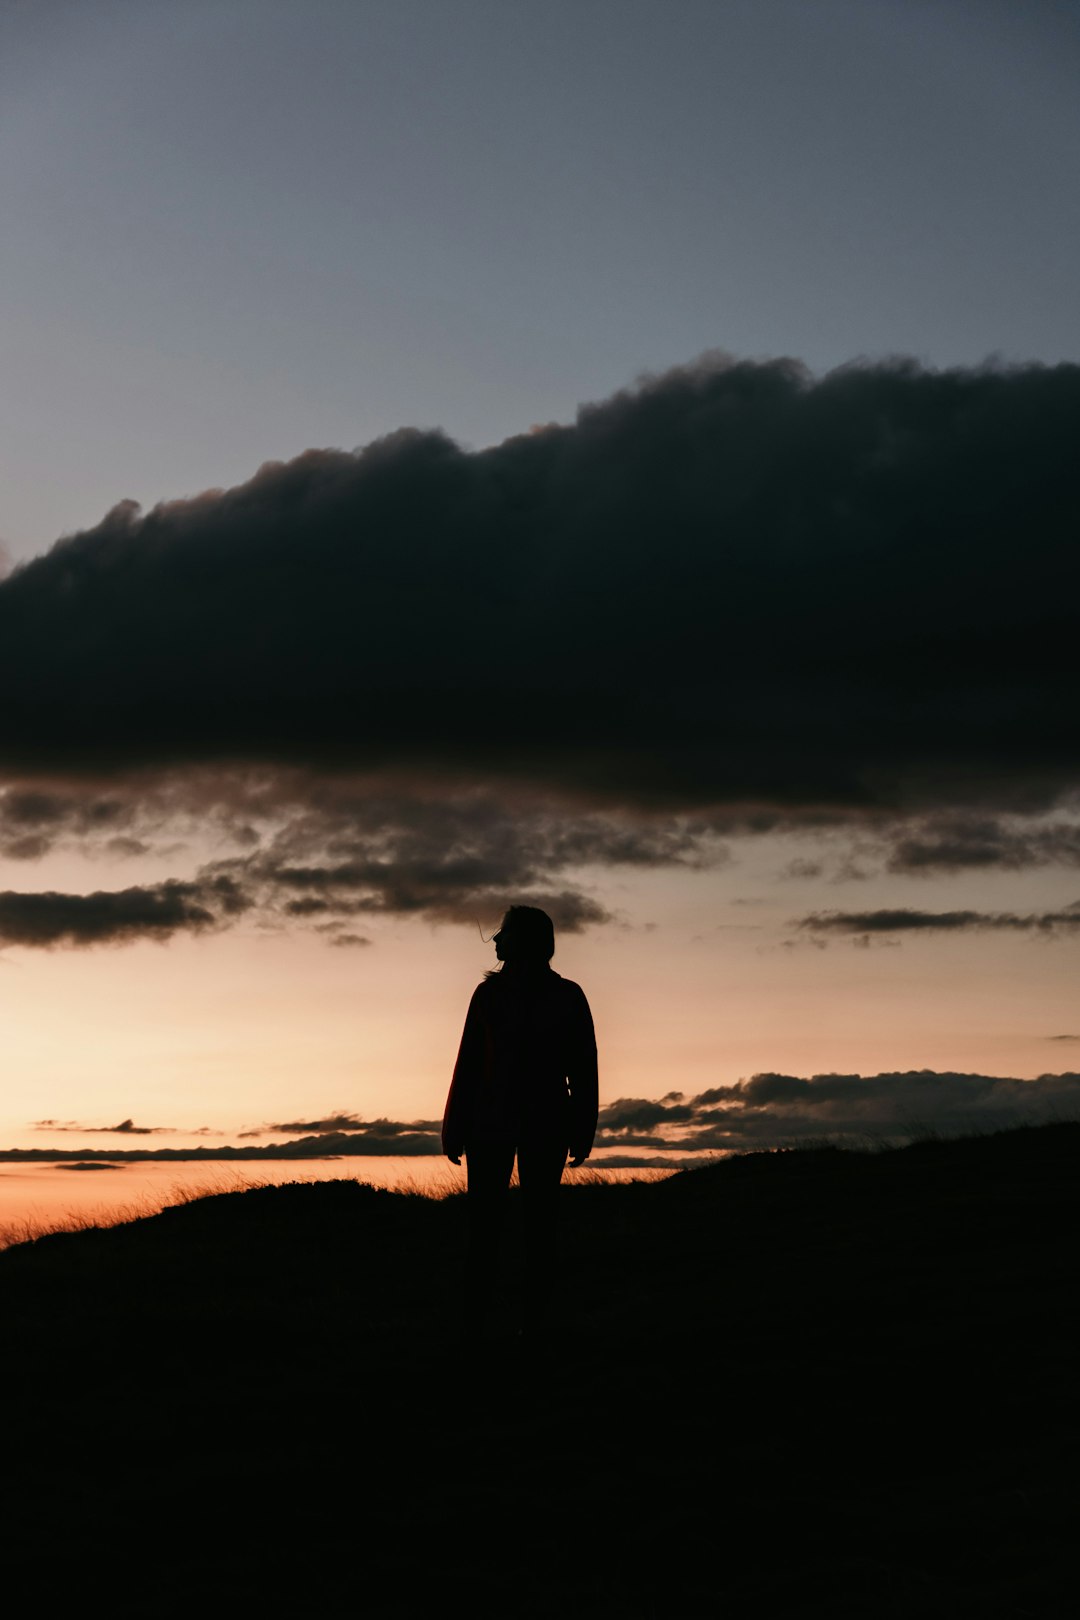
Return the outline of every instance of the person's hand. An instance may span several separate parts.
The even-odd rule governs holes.
[[[581,1166],[589,1156],[591,1149],[582,1153],[572,1154],[569,1163],[569,1168],[577,1168]]]
[[[447,1152],[446,1156],[453,1165],[460,1166],[461,1162],[461,1156],[460,1152],[456,1154],[451,1152]]]

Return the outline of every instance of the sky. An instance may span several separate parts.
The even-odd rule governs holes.
[[[423,1152],[432,1148],[466,1007],[506,904],[545,905],[559,931],[554,967],[586,989],[599,1033],[603,1153],[622,1160],[730,1146],[1080,1112],[1080,777],[1076,640],[1080,311],[1080,16],[1071,4],[899,0],[544,0],[238,0],[41,3],[0,8],[0,203],[3,209],[0,657],[0,993],[6,1049],[0,1149]]]

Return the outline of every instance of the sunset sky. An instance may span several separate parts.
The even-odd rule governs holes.
[[[325,1133],[328,1146],[423,1147],[442,1108],[466,1006],[507,903],[543,904],[557,921],[556,968],[586,989],[598,1028],[604,1149],[623,1157],[891,1126],[1080,1111],[1080,795],[1076,429],[1080,414],[1080,12],[1046,0],[199,0],[42,1],[0,8],[0,193],[4,220],[0,646],[0,992],[5,1043],[0,1148],[90,1149],[276,1143]]]

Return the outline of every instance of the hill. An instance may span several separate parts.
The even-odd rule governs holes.
[[[441,1604],[493,1615],[1040,1617],[1075,1613],[1077,1124],[1059,1124],[865,1155],[826,1148],[739,1157],[657,1183],[564,1187],[559,1317],[550,1343],[530,1346],[514,1336],[514,1231],[496,1328],[478,1345],[461,1333],[459,1277],[467,1211],[460,1196],[441,1203],[346,1182],[295,1184],[208,1197],[111,1230],[58,1234],[0,1253],[9,1399],[6,1588],[106,1584],[111,1612],[303,1606],[310,1614],[419,1614]]]

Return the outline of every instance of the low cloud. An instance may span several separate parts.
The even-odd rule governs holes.
[[[34,1122],[33,1129],[42,1131],[67,1133],[137,1135],[172,1134],[176,1128],[137,1126],[132,1119],[128,1118],[114,1125],[100,1126],[92,1126],[73,1121],[62,1122],[55,1120],[47,1119]]]
[[[604,1107],[600,1113],[598,1121],[599,1137],[604,1140],[609,1136],[652,1130],[661,1125],[679,1125],[693,1120],[695,1111],[694,1102],[688,1102],[678,1093],[656,1102],[638,1099],[621,1099]]]
[[[821,877],[825,871],[825,866],[823,862],[807,858],[795,858],[787,863],[779,875],[780,880],[791,880],[796,881],[813,880]]]
[[[76,1161],[59,1163],[54,1167],[62,1171],[84,1172],[103,1171],[121,1169],[125,1167],[122,1163],[112,1162],[108,1160],[94,1160],[86,1161],[78,1160]]]
[[[662,1104],[625,1098],[603,1110],[597,1146],[686,1153],[783,1146],[818,1139],[855,1142],[904,1140],[928,1130],[953,1135],[1080,1116],[1080,1074],[1045,1075],[1033,1080],[928,1071],[909,1071],[872,1076],[825,1074],[807,1078],[766,1072],[730,1087],[718,1087],[689,1098],[672,1099]]]
[[[320,1154],[354,1156],[361,1153],[379,1156],[399,1154],[410,1156],[441,1152],[441,1122],[426,1120],[399,1122],[382,1117],[369,1122],[351,1111],[334,1111],[320,1118],[270,1122],[240,1134],[247,1139],[273,1135],[287,1135],[298,1139],[285,1144],[271,1144],[268,1151],[271,1156],[307,1156]]]
[[[151,853],[152,846],[138,838],[126,836],[118,836],[108,840],[104,847],[107,854],[115,858],[136,858]]]
[[[890,871],[912,875],[925,873],[998,870],[1015,871],[1045,866],[1080,867],[1080,825],[1062,821],[1026,826],[1018,822],[983,816],[959,816],[929,820],[905,831],[894,843],[887,864]]]
[[[602,1107],[596,1141],[596,1166],[691,1163],[717,1153],[781,1148],[822,1141],[861,1146],[905,1142],[926,1133],[957,1135],[1080,1118],[1080,1073],[1044,1074],[1035,1079],[917,1070],[876,1074],[819,1074],[808,1078],[771,1072],[689,1096],[674,1091],[661,1099],[621,1098]],[[34,1161],[53,1158],[198,1161],[441,1154],[439,1121],[364,1120],[352,1111],[332,1110],[324,1116],[265,1124],[240,1136],[291,1135],[290,1141],[244,1146],[102,1150],[8,1149],[0,1152],[2,1161]]]
[[[16,787],[0,794],[0,855],[17,860],[36,860],[51,852],[58,842],[71,841],[81,844],[107,839],[109,846],[118,854],[125,848],[123,830],[140,811],[129,793],[104,790],[90,793],[35,786]]]
[[[383,1117],[373,1122],[364,1120],[353,1112],[339,1111],[319,1119],[269,1123],[260,1128],[262,1133],[291,1135],[342,1132],[368,1133],[388,1137],[396,1135],[438,1131],[441,1127],[439,1123],[430,1121],[394,1122]]]
[[[1027,914],[965,910],[934,912],[903,908],[886,908],[868,911],[837,911],[815,912],[794,921],[796,928],[816,935],[835,933],[866,937],[878,934],[903,934],[919,932],[949,933],[991,931],[1034,934],[1050,938],[1072,937],[1080,928],[1080,900],[1059,911]]]
[[[440,799],[377,795],[340,784],[315,790],[317,802],[305,811],[297,807],[263,838],[255,853],[225,858],[202,869],[204,879],[227,877],[271,914],[322,929],[367,915],[421,916],[430,921],[495,923],[511,903],[537,905],[549,913],[560,932],[576,932],[611,920],[611,913],[576,878],[581,868],[718,868],[730,861],[730,853],[707,818],[676,816],[637,818],[611,813],[569,813],[552,805],[499,803],[490,793],[465,793]],[[367,937],[349,932],[328,942],[355,945]]]
[[[0,893],[0,944],[44,949],[124,944],[147,939],[164,941],[179,933],[200,933],[226,925],[246,910],[250,902],[232,879],[220,875],[203,882],[166,881],[157,885],[134,887],[118,891],[99,891],[85,895],[50,892],[32,893],[8,891]]]
[[[111,856],[145,855],[152,836],[195,832],[201,816],[209,833],[235,850],[201,866],[193,878],[86,896],[11,893],[0,897],[0,940],[21,944],[92,944],[229,926],[250,911],[263,923],[314,928],[341,948],[361,948],[371,942],[356,920],[381,915],[494,925],[510,904],[533,904],[549,912],[560,932],[575,932],[613,920],[579,876],[585,869],[648,868],[718,869],[731,861],[730,851],[709,817],[569,811],[550,802],[501,802],[485,790],[439,796],[378,792],[349,778],[318,781],[309,775],[224,773],[213,781],[204,776],[154,781],[143,828],[137,801],[123,812],[130,833],[112,834],[120,808],[109,800],[109,816],[89,822],[62,795],[26,794],[11,812],[14,826],[41,814],[70,841]],[[56,846],[48,842],[25,855],[44,854]]]

